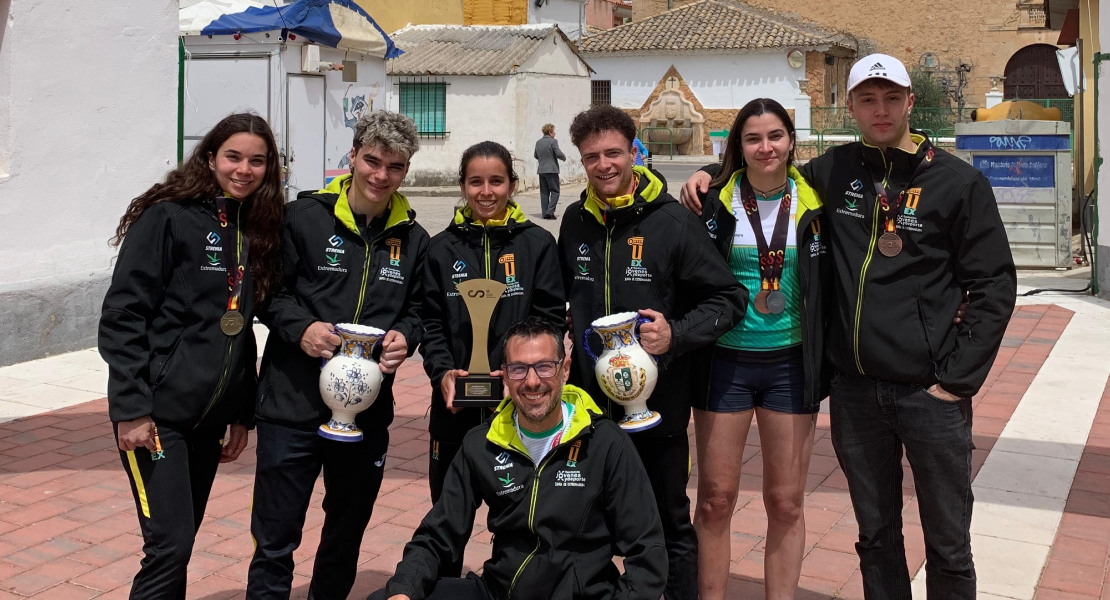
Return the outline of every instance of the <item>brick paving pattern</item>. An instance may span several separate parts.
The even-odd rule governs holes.
[[[31,598],[69,599],[126,598],[141,555],[141,541],[134,504],[106,416],[107,401],[102,399],[0,425],[0,600]],[[362,598],[382,585],[400,559],[402,548],[430,506],[426,480],[428,382],[419,364],[411,360],[402,367],[395,382],[396,410],[386,474],[373,516],[362,545],[359,574],[351,598]],[[1110,552],[1110,386],[1087,444],[1057,538],[1037,598],[1110,598],[1105,566]],[[844,481],[832,449],[827,415],[820,415],[807,487],[806,514],[807,543],[798,599],[863,598],[855,551],[856,525]],[[247,568],[254,547],[248,530],[255,455],[253,440],[238,462],[221,465],[189,568],[189,598],[216,600],[244,597]],[[973,400],[976,472],[1073,314],[1056,305],[1020,306],[982,392]],[[732,577],[730,598],[762,598],[765,510],[760,496],[762,467],[757,429],[754,425],[745,452],[740,496],[732,523]],[[322,523],[322,485],[316,486],[300,549],[296,553],[293,598],[304,598]],[[907,557],[912,574],[924,563],[924,549],[909,467],[905,466],[904,511]],[[476,570],[490,554],[491,535],[484,529],[485,515],[481,510],[466,555],[466,568]],[[688,491],[695,499],[697,466]]]

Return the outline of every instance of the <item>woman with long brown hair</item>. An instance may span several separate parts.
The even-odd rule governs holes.
[[[129,204],[112,241],[120,250],[100,321],[99,351],[109,366],[109,410],[124,467],[131,482],[144,541],[144,556],[130,592],[131,599],[185,598],[186,569],[219,463],[236,460],[245,447],[253,419],[256,381],[256,345],[251,327],[255,306],[278,286],[283,201],[277,148],[270,128],[260,116],[244,113],[227,116],[206,135],[183,164]]]

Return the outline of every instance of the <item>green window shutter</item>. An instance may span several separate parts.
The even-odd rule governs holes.
[[[445,115],[446,93],[446,83],[441,82],[423,83],[404,82],[399,84],[400,98],[399,102],[400,112],[413,120],[417,126],[419,134],[433,136],[447,134]]]

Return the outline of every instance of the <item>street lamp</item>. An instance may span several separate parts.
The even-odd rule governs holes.
[[[932,52],[925,52],[920,57],[918,62],[919,70],[936,77],[937,82],[947,96],[955,100],[958,109],[957,122],[962,121],[964,105],[964,89],[968,84],[968,74],[972,69],[972,65],[959,58],[954,69],[942,69],[939,56]]]

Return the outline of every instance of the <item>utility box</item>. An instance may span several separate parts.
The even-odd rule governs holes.
[[[956,155],[981,170],[991,184],[1007,234],[1014,260],[1017,268],[1066,268],[1072,265],[1071,237],[1073,184],[1070,123],[1054,121],[1003,120],[956,124]]]

